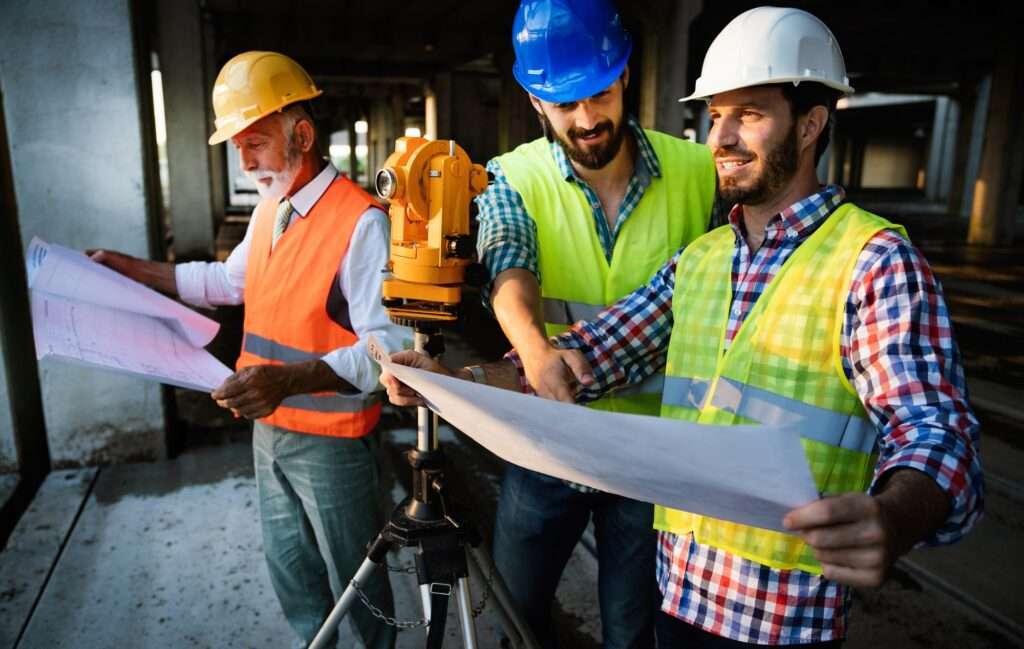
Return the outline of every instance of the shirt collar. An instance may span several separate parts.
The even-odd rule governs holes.
[[[808,236],[845,201],[845,191],[840,185],[826,185],[817,192],[797,201],[771,218],[765,227],[766,237],[771,233],[779,233],[781,239],[802,239]],[[729,221],[734,231],[741,239],[746,233],[746,228],[742,218],[743,214],[742,205],[736,204],[729,213]]]
[[[338,174],[337,169],[329,162],[320,173],[296,192],[289,199],[292,207],[301,217],[305,217],[326,191]]]
[[[627,116],[627,125],[637,142],[639,154],[639,160],[650,176],[661,177],[660,163],[654,150],[642,127],[634,117]],[[567,156],[558,141],[550,141],[550,148],[556,164],[563,178],[568,181],[576,179],[576,174]]]

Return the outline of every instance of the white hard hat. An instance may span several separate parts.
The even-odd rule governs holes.
[[[759,7],[747,11],[734,18],[711,43],[704,60],[700,77],[696,81],[694,93],[679,100],[709,99],[713,95],[741,88],[765,84],[813,82],[820,83],[844,94],[852,94],[855,90],[849,85],[842,53],[834,36],[823,22],[808,12],[796,8]]]

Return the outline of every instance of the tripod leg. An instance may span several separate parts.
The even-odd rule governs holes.
[[[477,649],[478,645],[478,641],[472,611],[472,605],[468,577],[462,577],[458,579],[456,593],[460,618],[464,649]]]
[[[367,557],[363,562],[344,592],[328,616],[310,645],[308,649],[325,649],[333,633],[358,597],[352,581],[362,585],[367,583],[371,574],[378,566],[371,557]]]
[[[472,545],[467,548],[470,561],[470,567],[476,569],[482,581],[486,582],[488,575],[492,576],[491,588],[496,604],[495,611],[504,630],[510,637],[514,646],[520,649],[539,649],[539,644],[534,637],[532,631],[522,618],[501,575],[497,570],[489,554],[481,547]]]

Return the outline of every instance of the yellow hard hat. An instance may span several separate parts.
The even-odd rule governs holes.
[[[322,94],[302,67],[292,59],[282,54],[264,51],[250,51],[235,56],[223,66],[215,82],[212,93],[216,130],[209,139],[209,144],[213,145],[230,139],[258,120],[293,103],[314,98]]]

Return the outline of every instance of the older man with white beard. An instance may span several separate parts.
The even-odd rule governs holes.
[[[378,371],[364,350],[370,333],[392,349],[401,349],[409,339],[408,331],[391,323],[381,305],[381,268],[386,266],[390,236],[387,215],[371,196],[320,157],[307,101],[321,94],[304,70],[288,57],[270,52],[248,52],[231,59],[222,69],[212,92],[217,128],[209,144],[230,140],[239,151],[242,171],[254,181],[261,196],[244,238],[224,262],[173,264],[142,260],[106,250],[94,251],[93,258],[143,283],[197,306],[245,304],[245,335],[237,371],[211,394],[219,405],[254,421],[253,447],[265,552],[271,579],[286,616],[297,635],[295,646],[307,647],[363,559],[365,546],[382,526],[372,432],[379,418]],[[364,606],[352,609],[356,630],[367,649],[393,648],[396,629],[377,621]],[[393,606],[386,574],[378,573],[362,588],[372,602],[389,614]]]

